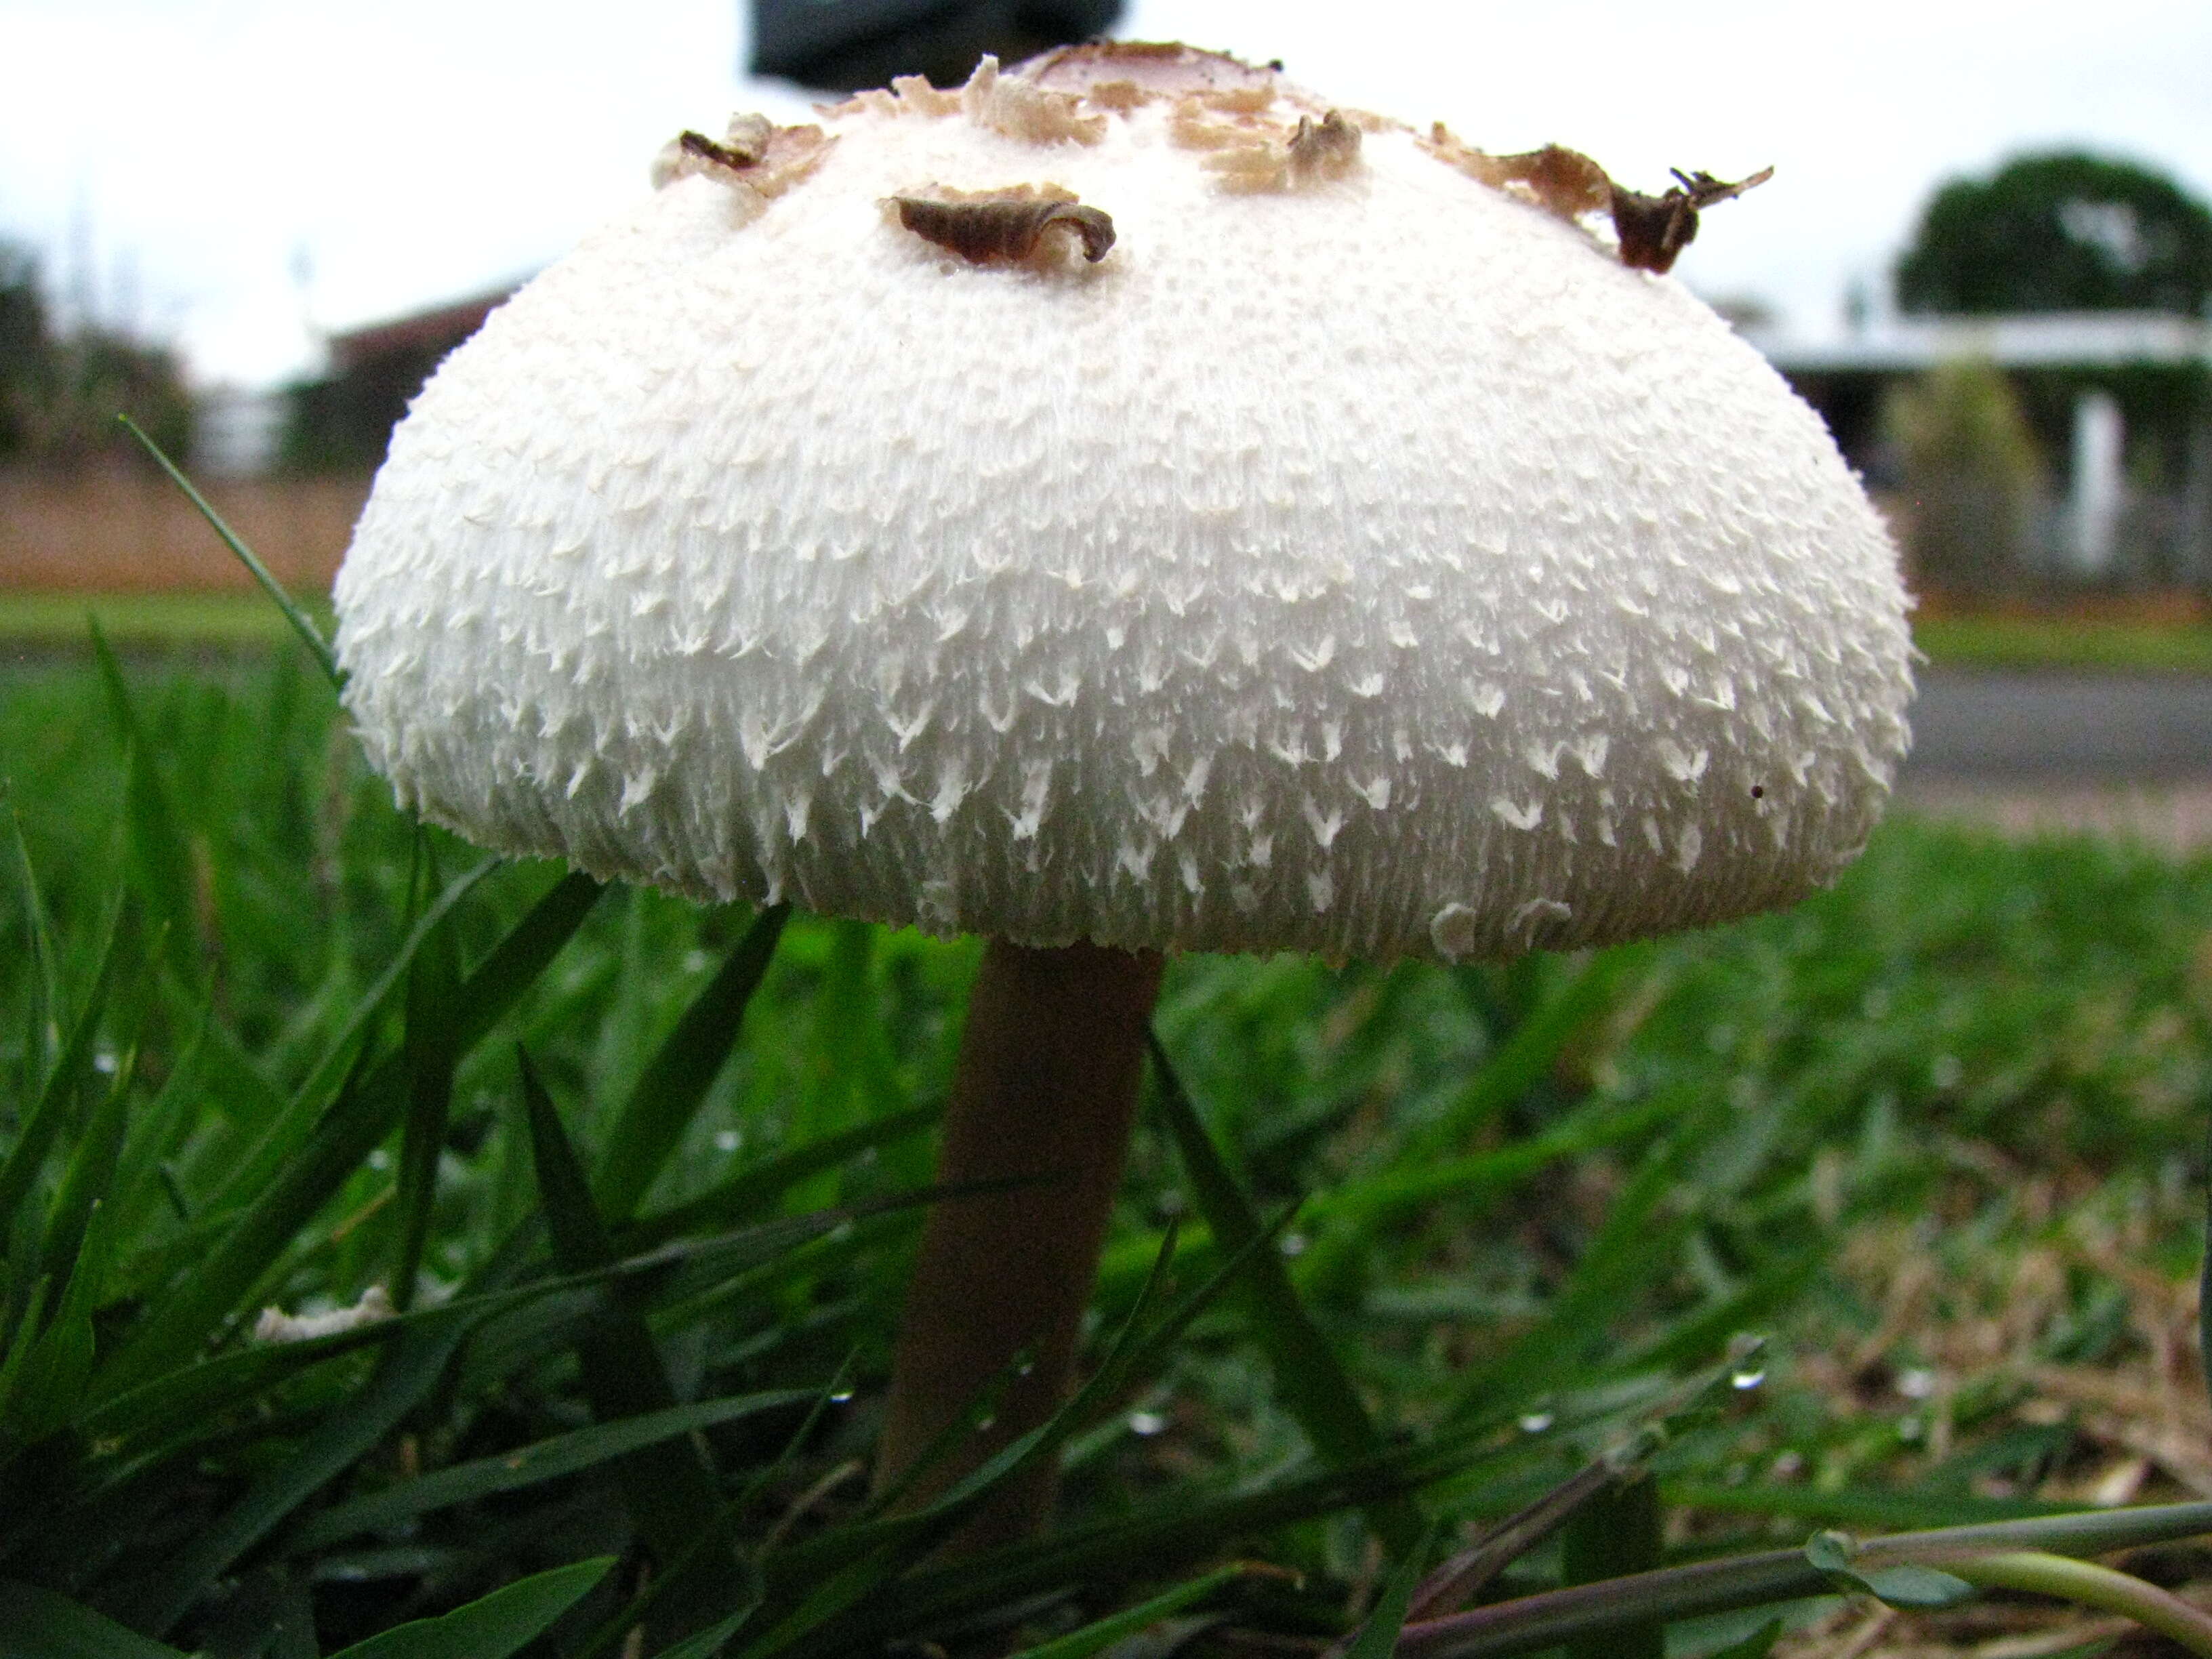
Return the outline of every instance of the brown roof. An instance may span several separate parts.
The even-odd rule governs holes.
[[[343,374],[381,357],[396,354],[427,351],[441,356],[474,333],[491,311],[512,295],[516,284],[487,294],[332,336],[328,343],[333,368]]]

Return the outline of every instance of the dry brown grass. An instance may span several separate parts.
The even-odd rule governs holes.
[[[1803,1478],[1873,1477],[1905,1486],[1972,1440],[1984,1442],[2008,1429],[2069,1425],[2075,1450],[2033,1489],[2042,1499],[2100,1506],[2212,1497],[2212,1418],[2198,1353],[2197,1284],[2147,1268],[2161,1237],[2191,1222],[2178,1195],[2097,1188],[2087,1172],[2035,1174],[2008,1167],[1985,1173],[2010,1185],[2026,1243],[1965,1253],[1931,1254],[1929,1229],[1907,1221],[1855,1231],[1838,1267],[1877,1316],[1871,1329],[1803,1354],[1796,1371],[1839,1418],[1875,1420],[1894,1413],[1903,1394],[1921,1403],[1919,1433],[1874,1461],[1848,1468],[1806,1468]],[[2117,1659],[2147,1659],[2181,1650],[2124,1620],[2035,1598],[1993,1595],[1947,1612],[1902,1613],[1856,1599],[1777,1645],[1775,1659],[2034,1659],[2105,1642]],[[2078,1315],[2083,1283],[2115,1286],[2125,1301],[2125,1330],[2112,1349],[2081,1364],[2052,1364],[2053,1334]],[[2212,1606],[2212,1557],[2167,1551],[2143,1571],[2198,1605]],[[2029,1496],[2008,1477],[1977,1476],[1973,1489],[1983,1497]]]
[[[165,480],[132,468],[60,475],[0,471],[0,591],[93,592],[214,592],[248,587],[248,575],[181,493]],[[367,494],[366,477],[219,481],[203,487],[211,504],[286,586],[302,594],[327,592]]]

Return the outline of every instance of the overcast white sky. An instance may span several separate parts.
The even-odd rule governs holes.
[[[541,265],[644,185],[647,163],[662,140],[685,125],[713,129],[732,107],[802,111],[805,95],[738,76],[745,41],[742,0],[0,0],[0,233],[40,247],[56,289],[180,345],[198,380],[263,384],[312,367],[316,329],[340,329],[483,289]],[[1677,3],[1421,4],[1410,0],[1133,0],[1121,32],[1284,58],[1291,75],[1333,98],[1418,121],[1440,118],[1482,148],[1509,151],[1555,140],[1589,151],[1623,181],[1656,190],[1672,165],[1733,177],[1772,162],[1774,183],[1713,216],[1677,271],[1709,297],[1759,296],[1799,333],[1829,332],[1852,280],[1885,289],[1887,270],[1934,183],[2024,149],[2075,144],[2149,161],[2212,197],[2212,6],[2201,0],[1858,0],[1850,5],[1679,0]]]

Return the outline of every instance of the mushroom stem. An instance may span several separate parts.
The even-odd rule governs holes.
[[[926,1224],[899,1333],[875,1480],[879,1492],[895,1483],[1025,1349],[1033,1363],[1006,1388],[989,1427],[929,1469],[902,1499],[916,1508],[1009,1442],[1046,1420],[1067,1396],[1081,1326],[1127,1154],[1149,1020],[1163,969],[1163,957],[1083,944],[1040,951],[991,940],[970,996],[962,1051],[942,1133],[938,1176],[946,1185],[1010,1181],[1024,1184],[939,1201]],[[1002,1490],[955,1541],[963,1553],[1017,1540],[1036,1531],[1053,1500],[1056,1471],[1045,1464]]]

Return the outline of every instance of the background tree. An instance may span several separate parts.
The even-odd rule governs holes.
[[[1938,189],[1895,271],[1897,305],[1905,313],[1995,313],[2153,308],[2196,315],[2212,290],[2212,210],[2161,173],[2128,162],[2075,151],[2015,157],[1987,179],[1957,179]]]
[[[2164,173],[2133,162],[2067,150],[2015,157],[1988,177],[1951,179],[1932,197],[1894,273],[1896,303],[1904,313],[1990,313],[2144,310],[2202,315],[2212,294],[2212,210]],[[2141,572],[2158,580],[2178,580],[2193,563],[2174,514],[2197,497],[2206,467],[2204,424],[2212,406],[2212,377],[2202,365],[2138,364],[2018,372],[2008,377],[2013,398],[2052,471],[2065,472],[2077,401],[2086,391],[2105,391],[2118,399],[2127,425],[2127,467],[2136,500],[2167,526],[2142,545]],[[1974,507],[1975,489],[1943,491],[1915,551],[1932,574],[1945,563],[1931,552],[1945,524],[1965,532],[1982,510],[1995,514],[1968,538],[1990,558],[2021,521],[2000,506],[2011,485]],[[1892,410],[1892,431],[1959,429],[1972,388],[1962,382],[1942,392],[1926,388],[1919,411]],[[1987,477],[2019,478],[2000,465]],[[1989,404],[1990,386],[1974,394]]]
[[[42,289],[36,258],[20,246],[0,242],[0,461],[65,466],[107,457],[143,460],[142,453],[116,425],[115,415],[127,412],[172,454],[184,454],[191,435],[191,404],[177,359],[167,350],[88,321],[66,331],[58,327]]]

